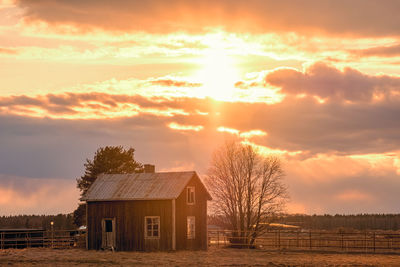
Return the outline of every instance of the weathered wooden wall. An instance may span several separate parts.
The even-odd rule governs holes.
[[[88,234],[88,249],[101,249],[102,241],[102,229],[101,222],[103,218],[116,218],[116,250],[148,250],[152,249],[168,250],[172,250],[172,230],[171,221],[172,200],[153,200],[141,201],[137,200],[135,201],[112,201],[90,202],[88,204],[87,224]],[[147,242],[147,248],[144,237],[144,216],[160,216],[160,239],[156,241],[154,240]]]
[[[203,186],[197,177],[193,177],[189,182],[187,186],[195,186],[195,205],[188,205],[186,202],[186,188],[182,191],[176,202],[176,249],[194,249],[192,250],[201,249],[207,249],[207,194]],[[187,240],[187,216],[195,216],[195,239],[191,240]]]

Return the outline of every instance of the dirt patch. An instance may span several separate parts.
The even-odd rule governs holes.
[[[151,252],[153,253],[135,252],[88,251],[83,249],[60,249],[38,248],[32,248],[28,249],[9,249],[0,251],[0,266],[19,266],[111,266],[218,266],[400,266],[400,255],[356,254],[314,253],[290,252],[272,252],[260,250],[242,249],[212,248],[206,251]]]

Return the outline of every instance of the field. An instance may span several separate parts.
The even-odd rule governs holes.
[[[256,249],[233,249],[212,247],[207,251],[151,252],[147,253],[141,252],[122,252],[100,251],[88,251],[84,249],[60,249],[42,248],[12,249],[0,250],[0,266],[8,265],[9,266],[194,266],[295,266],[400,266],[400,255],[368,254],[352,254],[303,252],[274,252]]]

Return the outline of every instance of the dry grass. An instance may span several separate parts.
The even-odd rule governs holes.
[[[0,251],[0,266],[77,266],[177,266],[290,266],[400,266],[400,255],[364,254],[342,254],[320,253],[282,252],[271,252],[260,250],[213,248],[207,251],[152,252],[148,253],[140,252],[124,252],[98,251],[89,251],[82,249],[60,249],[38,248],[32,248],[28,249],[9,249]]]

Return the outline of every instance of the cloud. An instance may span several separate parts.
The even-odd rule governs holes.
[[[40,117],[46,117],[68,119],[93,119],[119,117],[125,117],[136,116],[140,114],[150,114],[156,116],[165,116],[170,117],[174,115],[189,115],[183,109],[168,107],[158,104],[163,98],[156,98],[155,100],[147,99],[138,95],[115,95],[109,94],[92,92],[94,93],[68,93],[56,95],[52,94],[41,96],[30,97],[25,95],[19,96],[0,97],[0,112],[7,114],[14,114],[23,116]]]
[[[366,211],[370,213],[394,213],[398,212],[396,207],[390,203],[396,201],[397,195],[394,193],[400,182],[394,163],[396,156],[392,155],[381,156],[376,165],[370,162],[367,157],[355,159],[351,157],[345,156],[324,154],[301,160],[292,158],[285,162],[286,182],[288,183],[291,197],[295,209],[298,202],[303,207],[306,213],[328,213],[332,214],[339,213],[358,213]]]
[[[70,213],[76,208],[78,203],[79,193],[76,187],[76,181],[73,179],[68,180],[64,179],[55,179],[45,178],[37,179],[25,177],[19,177],[0,174],[0,207],[2,215],[38,214],[49,214]]]
[[[340,201],[346,202],[357,201],[370,201],[374,200],[372,196],[368,194],[361,192],[357,190],[347,190],[343,192],[336,195],[335,198]]]
[[[291,210],[322,213],[363,212],[383,212],[382,207],[388,212],[398,211],[398,192],[399,154],[400,141],[398,134],[398,103],[374,105],[355,104],[350,106],[334,103],[321,105],[308,98],[299,99],[288,97],[280,104],[272,105],[257,103],[235,103],[213,102],[207,99],[164,99],[160,102],[139,97],[135,100],[142,106],[153,107],[157,109],[170,107],[185,110],[189,115],[176,114],[172,117],[145,114],[129,117],[116,117],[112,119],[64,119],[38,118],[10,115],[0,115],[0,148],[0,169],[4,176],[43,177],[56,177],[61,180],[79,177],[83,172],[83,164],[86,158],[91,158],[98,147],[108,145],[122,145],[136,148],[136,159],[144,163],[155,163],[157,170],[185,169],[190,168],[202,174],[206,173],[212,151],[224,142],[227,135],[216,130],[223,125],[227,129],[236,130],[237,136],[241,133],[261,133],[251,137],[251,144],[267,149],[269,153],[283,150],[284,168],[293,203]],[[373,196],[376,201],[370,206],[354,199],[347,200],[352,204],[339,206],[335,197],[350,190],[356,190]],[[192,131],[172,130],[168,127],[172,122],[183,127],[200,125],[204,127],[201,131]],[[53,102],[75,105],[75,99],[52,99]],[[208,113],[206,116],[187,111],[201,109]],[[21,198],[20,194],[10,195],[9,191],[4,191],[4,195]],[[32,191],[40,191],[40,187],[32,187]],[[24,99],[18,99],[19,103],[31,101]],[[93,99],[90,95],[77,97]],[[289,155],[296,150],[300,153]],[[262,135],[263,131],[269,135]]]
[[[0,54],[12,55],[16,55],[18,52],[17,50],[12,48],[8,48],[0,47]]]
[[[197,132],[202,130],[204,127],[200,125],[192,126],[194,125],[184,125],[173,122],[172,122],[168,124],[168,127],[174,130],[185,131],[193,131]]]
[[[369,48],[358,50],[352,50],[351,52],[356,55],[366,57],[378,56],[379,57],[395,57],[400,56],[400,44],[396,44],[396,45],[385,46],[381,46]]]
[[[304,151],[311,154],[332,152],[346,154],[380,153],[391,151],[400,144],[398,119],[396,114],[400,113],[400,98],[386,93],[387,97],[379,101],[353,101],[348,103],[338,97],[344,89],[338,88],[339,92],[328,98],[339,101],[329,101],[321,104],[309,95],[298,99],[297,94],[309,88],[312,94],[318,94],[322,97],[319,90],[324,90],[314,85],[310,87],[303,87],[299,90],[287,95],[281,102],[272,105],[260,102],[225,102],[204,98],[175,96],[161,97],[161,94],[145,96],[138,94],[116,94],[95,92],[87,93],[77,93],[51,94],[35,96],[12,96],[0,98],[0,112],[5,116],[17,115],[21,117],[51,118],[61,120],[68,119],[72,121],[89,120],[128,119],[147,120],[152,119],[161,127],[170,130],[169,125],[178,126],[203,126],[202,132],[225,132],[229,131],[245,139],[250,139],[255,144],[264,146],[276,151],[287,151],[291,152]],[[291,86],[290,81],[282,80],[282,90],[298,90]],[[334,71],[334,80],[346,75],[339,71]],[[366,79],[381,79],[368,75]],[[301,78],[313,81],[319,78]],[[373,90],[384,91],[373,86]],[[309,76],[300,72],[295,72],[300,75]],[[142,90],[148,94],[149,90]],[[327,86],[333,88],[329,83]]]
[[[362,101],[369,102],[380,97],[390,97],[392,91],[396,93],[400,92],[400,77],[383,75],[379,76],[373,76],[365,74],[351,68],[346,68],[342,71],[338,69],[321,62],[319,62],[310,66],[303,72],[294,69],[284,68],[277,69],[267,74],[265,79],[267,83],[280,88],[283,93],[295,95],[300,94],[305,94],[325,99],[356,101]]]
[[[199,87],[203,84],[199,83],[193,83],[185,81],[178,80],[169,78],[160,78],[158,79],[152,80],[149,82],[153,85],[157,85],[171,87],[171,86],[176,87]]]
[[[208,27],[222,27],[234,31],[245,31],[264,32],[275,31],[298,32],[305,34],[311,34],[316,32],[331,33],[338,35],[390,36],[399,35],[399,29],[400,19],[397,15],[400,5],[398,1],[394,0],[377,1],[371,0],[335,1],[333,5],[330,1],[308,0],[294,3],[288,0],[281,1],[265,0],[240,0],[233,2],[228,0],[214,1],[210,0],[200,1],[188,1],[174,0],[166,2],[157,0],[147,1],[127,1],[121,0],[111,3],[107,1],[76,1],[60,0],[56,1],[44,0],[40,1],[18,0],[17,5],[25,10],[24,19],[28,22],[44,22],[68,30],[71,26],[83,31],[99,28],[112,31],[138,31],[167,32],[184,30],[189,31],[200,31]]]
[[[222,126],[221,126],[217,128],[217,131],[222,132],[230,133],[231,134],[237,135],[241,132],[239,130],[235,129]]]

